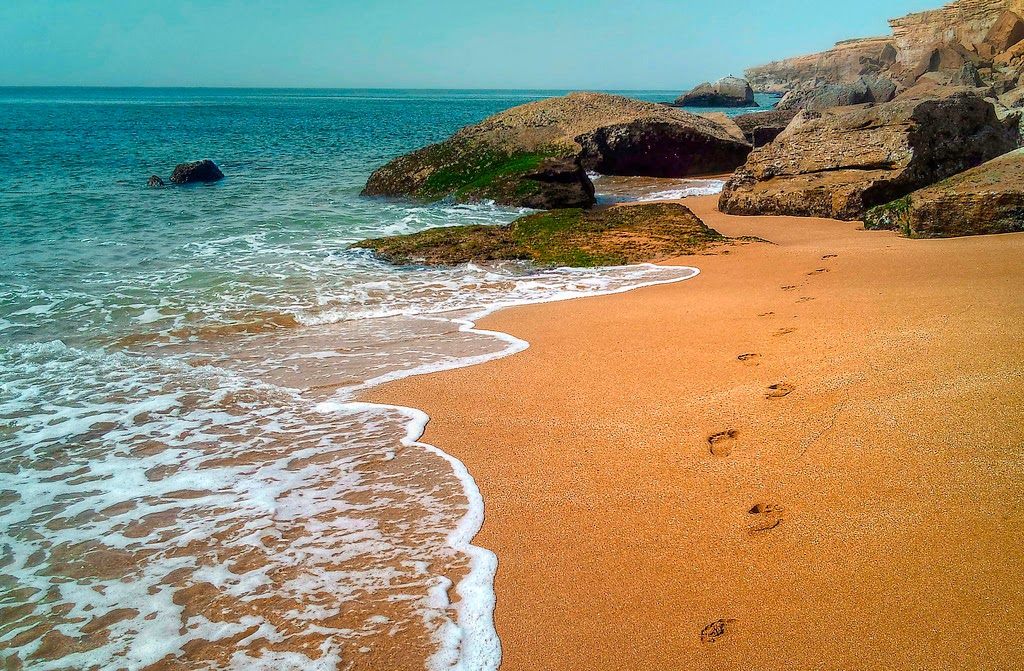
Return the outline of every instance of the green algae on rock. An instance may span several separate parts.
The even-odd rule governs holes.
[[[945,237],[1003,233],[1024,231],[1024,150],[1016,150],[926,188],[918,190],[903,198],[869,210],[865,216],[865,227],[869,229],[891,229],[914,238]]]
[[[561,209],[525,216],[503,226],[482,225],[434,228],[413,234],[368,240],[357,243],[352,247],[373,250],[381,259],[398,264],[451,265],[473,262],[508,260],[529,261],[540,266],[589,267],[622,265],[657,261],[672,257],[704,252],[714,246],[726,243],[730,240],[708,227],[685,206],[673,203],[652,203],[591,210],[576,208]]]
[[[751,148],[749,144],[731,136],[715,122],[682,111],[619,96],[593,93],[576,93],[515,107],[457,132],[449,139],[395,159],[372,173],[362,194],[371,196],[408,197],[429,202],[448,198],[458,202],[493,200],[496,204],[544,209],[593,206],[593,186],[585,171],[594,170],[607,174],[664,177],[679,177],[727,172],[742,164]]]

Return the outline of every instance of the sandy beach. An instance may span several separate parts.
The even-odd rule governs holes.
[[[912,241],[888,232],[865,232],[858,223],[778,217],[731,217],[716,213],[714,196],[686,200],[698,216],[727,236],[758,236],[770,242],[731,246],[726,253],[673,260],[702,269],[697,279],[623,294],[505,310],[484,320],[479,327],[507,332],[531,342],[528,351],[489,364],[396,382],[373,391],[370,400],[423,408],[432,418],[424,439],[463,460],[484,494],[486,521],[475,542],[498,555],[496,626],[503,645],[503,670],[621,669],[1024,669],[1024,361],[1024,234]]]

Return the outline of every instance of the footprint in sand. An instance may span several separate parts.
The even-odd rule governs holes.
[[[784,510],[782,507],[776,504],[763,504],[757,503],[747,512],[752,519],[747,528],[749,534],[755,535],[769,531],[777,527],[782,523]]]
[[[772,316],[775,314],[772,310],[771,312],[767,312],[758,314],[758,317],[765,317]]]
[[[780,288],[784,291],[791,291],[796,289],[798,285],[785,285],[787,286],[783,286]]]
[[[824,273],[830,272],[829,269],[825,268],[820,268],[813,271],[807,273],[807,275],[811,276]]]
[[[727,619],[723,618],[715,621],[705,626],[700,633],[700,639],[702,644],[713,644],[717,642],[729,633],[736,621],[735,619]]]
[[[711,435],[707,439],[707,443],[711,454],[718,457],[726,457],[730,456],[733,450],[738,433],[734,428]]]
[[[782,382],[776,384],[770,385],[766,394],[765,397],[770,399],[775,398],[783,398],[789,395],[795,391],[795,385],[788,383]]]
[[[797,303],[804,303],[816,300],[814,297],[800,297],[802,298],[798,299]]]
[[[773,335],[774,337],[778,337],[790,334],[796,331],[797,329],[793,327],[783,327],[776,331]]]
[[[761,355],[756,353],[745,353],[738,356],[737,359],[742,362],[746,363],[750,365],[758,365],[758,361]]]
[[[836,254],[827,254],[823,256],[822,255],[822,260],[828,260],[833,259],[838,257],[838,255]]]

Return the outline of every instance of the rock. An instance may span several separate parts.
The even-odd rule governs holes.
[[[410,197],[428,202],[448,198],[458,202],[492,200],[502,205],[534,207],[540,201],[548,207],[573,207],[582,205],[577,198],[580,191],[593,192],[584,172],[563,167],[557,180],[544,165],[550,159],[575,162],[579,167],[611,175],[677,177],[730,171],[743,162],[751,147],[731,137],[716,123],[681,110],[607,94],[576,93],[516,107],[461,130],[449,139],[395,159],[372,174],[363,192],[367,196]],[[579,179],[572,189],[566,189],[569,174]]]
[[[224,176],[218,166],[212,161],[208,159],[180,164],[176,166],[170,178],[171,183],[182,184],[200,182],[213,182],[222,179]]]
[[[753,90],[745,79],[733,77],[726,77],[713,83],[703,83],[675,100],[676,106],[701,107],[756,107]]]
[[[912,193],[899,200],[871,209],[865,216],[865,227],[872,229],[894,229],[909,237],[946,237],[1014,232],[1024,231],[1024,150],[1016,150],[938,183]]]
[[[148,180],[148,187],[153,188],[157,188],[165,186],[165,183],[163,179],[157,175],[151,175]]]
[[[590,210],[562,209],[526,216],[504,226],[483,225],[434,228],[408,235],[362,241],[352,247],[373,250],[378,257],[395,264],[453,265],[465,263],[504,260],[525,260],[541,266],[587,267],[651,262],[704,251],[713,246],[727,243],[728,239],[708,227],[685,206],[671,203],[651,203]]]
[[[897,88],[895,83],[888,79],[862,77],[852,83],[842,83],[826,84],[791,91],[779,102],[776,108],[780,110],[797,110],[802,109],[815,110],[868,103],[881,103],[891,101],[895,96]]]
[[[724,113],[720,112],[709,112],[705,113],[698,113],[698,116],[708,119],[719,125],[731,137],[741,142],[749,143],[749,141],[740,127],[736,124],[734,120]]]
[[[524,174],[524,180],[535,182],[541,185],[535,192],[525,195],[521,205],[533,209],[549,209],[578,207],[583,208],[588,207],[595,202],[595,190],[593,184],[580,164],[574,160],[556,157],[545,159],[535,171]]]
[[[870,207],[886,203],[1016,148],[1017,133],[1003,125],[991,104],[972,93],[960,93],[947,98],[924,100],[899,100],[882,104],[833,108],[821,111],[802,111],[773,143],[754,150],[745,165],[737,170],[726,185],[719,203],[723,212],[748,215],[769,214],[826,217],[850,220],[859,220]]]
[[[773,110],[769,111],[757,112],[737,116],[733,120],[742,131],[747,141],[755,147],[763,146],[774,140],[789,124],[797,114],[797,110]]]
[[[1010,10],[1005,10],[988,32],[983,42],[991,47],[993,54],[1000,54],[1024,40],[1024,20],[1017,14]]]
[[[783,93],[796,89],[811,87],[815,85],[841,83],[853,83],[866,74],[875,74],[886,71],[895,60],[897,52],[890,37],[847,40],[836,44],[830,51],[787,59],[748,69],[745,73],[755,91]]]
[[[942,71],[959,72],[966,62],[972,62],[981,72],[985,86],[992,84],[983,71],[994,60],[998,64],[1021,66],[1024,55],[1024,31],[1020,17],[1024,16],[1024,2],[1020,0],[956,0],[934,10],[919,12],[890,20],[892,31],[890,36],[844,41],[825,52],[792,58],[749,69],[746,74],[754,90],[785,92],[817,87],[827,84],[852,84],[863,76],[887,77],[903,88],[912,86],[924,73]]]

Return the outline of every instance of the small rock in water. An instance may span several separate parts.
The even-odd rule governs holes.
[[[174,184],[184,184],[198,182],[213,182],[222,179],[224,176],[220,169],[212,160],[206,159],[203,160],[180,164],[175,167],[170,179]]]
[[[157,175],[151,175],[148,180],[148,186],[152,188],[157,188],[165,186],[165,183],[163,179]]]

